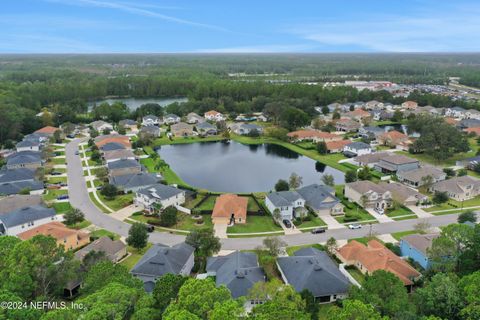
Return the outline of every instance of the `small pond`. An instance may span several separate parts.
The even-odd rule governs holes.
[[[231,141],[230,143],[222,142],[208,142],[187,144],[165,145],[156,151],[185,182],[195,187],[212,191],[239,193],[262,192],[272,190],[276,182],[280,179],[288,180],[291,173],[295,173],[303,178],[303,185],[308,185],[314,183],[321,183],[321,178],[323,174],[333,175],[336,184],[344,184],[344,174],[340,171],[313,160],[290,150],[284,147],[273,144],[246,145]]]
[[[99,100],[93,102],[89,102],[88,105],[89,110],[93,109],[94,104],[98,105],[105,102],[111,104],[117,102],[124,102],[131,111],[135,110],[144,104],[151,103],[156,103],[162,106],[166,106],[176,102],[180,103],[187,102],[189,98],[183,97],[178,98],[115,98]]]

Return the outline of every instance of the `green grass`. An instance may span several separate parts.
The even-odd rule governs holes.
[[[148,250],[152,245],[151,243],[148,243],[146,247],[142,249],[138,250],[132,247],[128,246],[127,247],[127,252],[131,254],[130,255],[119,264],[125,265],[124,266],[129,270],[131,270],[135,265],[142,257]]]
[[[252,197],[248,197],[248,204],[247,211],[253,211],[257,212],[261,209]]]
[[[97,229],[99,230],[92,231],[90,234],[91,238],[92,237],[100,238],[106,236],[114,239],[115,240],[121,239],[119,235],[104,229]]]
[[[428,212],[441,210],[452,209],[457,209],[461,210],[463,208],[476,206],[480,206],[480,196],[464,201],[463,200],[463,206],[461,202],[451,199],[446,203],[445,203],[428,208],[424,209],[424,210]]]
[[[215,196],[211,196],[206,200],[199,206],[196,209],[204,211],[203,210],[207,211],[205,210],[213,211],[213,210],[215,203],[217,197]]]
[[[53,171],[62,173],[66,173],[66,168],[53,168]]]
[[[57,165],[66,164],[66,159],[64,158],[52,158],[51,161],[52,163]]]
[[[90,199],[99,210],[105,213],[111,213],[101,204],[100,204],[94,196],[93,192],[90,192],[89,195]]]
[[[286,249],[286,253],[290,256],[293,256],[295,252],[299,250],[304,248],[308,248],[312,247],[317,249],[321,251],[325,251],[325,249],[322,245],[318,244],[315,244],[311,245],[304,245],[287,247]]]
[[[178,220],[177,224],[168,228],[172,229],[176,229],[181,230],[190,231],[202,228],[213,228],[212,220],[210,215],[202,215],[204,223],[201,225],[196,224],[197,220],[192,218],[192,216],[184,213],[178,212],[177,216]],[[159,222],[159,218],[153,217],[149,217],[142,215],[132,215],[130,218],[139,222],[148,223],[148,220],[151,220]]]
[[[358,217],[358,221],[352,221],[352,223],[372,220],[376,219],[371,215],[364,209],[357,204],[349,201],[343,196],[344,185],[335,185],[335,193],[337,197],[341,200],[342,204],[344,204],[344,211],[346,215],[354,215]],[[334,218],[341,223],[345,223],[345,216],[339,216]]]
[[[419,218],[417,216],[413,214],[414,215],[402,216],[399,217],[395,217],[391,218],[395,221],[397,221],[406,220]]]
[[[326,226],[326,223],[319,217],[315,215],[311,214],[310,213],[311,220],[309,221],[305,221],[300,224],[296,225],[297,228],[308,228],[322,226]],[[306,230],[309,231],[311,230]]]
[[[198,194],[197,195],[194,199],[193,199],[186,202],[183,206],[187,208],[191,209],[197,205],[204,197],[204,195]]]
[[[273,221],[272,217],[269,215],[259,216],[255,216],[251,215],[247,217],[247,222],[244,224],[236,224],[233,226],[227,228],[227,233],[250,233],[263,232],[278,231],[282,231],[282,228],[276,225]]]
[[[62,214],[68,211],[72,208],[69,202],[62,202],[60,203],[53,203],[52,206],[55,210],[57,214]]]
[[[318,316],[319,314],[318,320],[328,320],[332,319],[329,317],[329,311],[336,308],[335,304],[331,303],[327,303],[329,304],[319,304],[319,311]]]
[[[66,183],[67,181],[67,177],[63,177],[53,176],[49,178],[48,177],[47,183],[52,184],[62,183]]]
[[[345,267],[345,268],[350,275],[360,284],[364,284],[363,283],[365,280],[365,275],[360,272],[356,267],[352,266],[350,266]]]
[[[91,221],[85,220],[84,221],[77,223],[73,225],[68,226],[69,228],[79,230],[87,227],[91,225],[93,223],[89,222]]]
[[[53,190],[49,190],[48,189],[47,194],[46,193],[43,197],[45,201],[50,201],[55,200],[58,196],[68,194],[68,190],[61,190],[55,189]]]
[[[409,235],[418,233],[419,232],[412,230],[408,230],[410,231],[405,231],[394,233],[391,234],[393,238],[394,238],[399,241],[402,237]]]
[[[387,211],[386,215],[389,217],[395,217],[414,214],[411,210],[404,206],[398,206],[398,208],[392,209]]]
[[[97,192],[98,195],[101,201],[112,210],[117,211],[123,208],[132,204],[133,202],[134,195],[133,193],[118,195],[113,199],[111,200],[108,199],[99,192]]]

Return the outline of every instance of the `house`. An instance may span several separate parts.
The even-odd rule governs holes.
[[[417,169],[420,167],[419,160],[402,155],[394,154],[380,159],[379,162],[374,165],[374,169],[380,172],[387,174],[396,174],[401,171],[407,171]]]
[[[169,125],[174,124],[180,122],[181,118],[177,115],[173,114],[166,114],[168,115],[164,116],[164,122]]]
[[[185,243],[181,243],[170,247],[159,244],[154,244],[143,256],[130,272],[134,276],[143,281],[145,290],[148,292],[152,292],[155,286],[155,283],[158,278],[168,273],[173,274],[187,276],[190,274],[194,264],[194,253],[195,249],[191,246]]]
[[[173,124],[170,128],[171,134],[176,137],[186,137],[191,136],[194,134],[193,129],[193,125],[187,124],[188,123],[178,122],[180,123]]]
[[[457,123],[457,127],[460,129],[477,128],[479,128],[480,126],[480,120],[476,119],[463,119]]]
[[[374,140],[375,139],[382,134],[385,133],[385,128],[371,126],[367,126],[365,127],[361,127],[358,132],[360,137],[361,137]]]
[[[124,128],[127,130],[134,131],[134,132],[138,131],[138,126],[136,121],[129,119],[125,119],[120,121],[119,122],[119,126]]]
[[[205,118],[204,118],[196,113],[192,112],[188,114],[187,113],[186,122],[189,124],[194,124],[201,123],[206,121]]]
[[[427,269],[430,267],[431,263],[430,259],[429,259],[427,250],[431,248],[433,240],[440,235],[437,233],[430,234],[414,234],[405,236],[401,238],[399,244],[402,257],[407,257],[418,263],[422,268]]]
[[[109,180],[109,183],[116,186],[120,190],[126,193],[129,192],[135,192],[139,190],[158,183],[161,178],[155,174],[151,173],[140,172],[140,173],[127,174],[123,175],[112,176]]]
[[[479,111],[475,109],[468,109],[470,110],[466,110],[465,115],[467,119],[480,119],[480,111]]]
[[[34,206],[39,206],[43,204],[42,196],[38,195],[11,195],[0,198],[0,214],[2,214],[19,209],[23,207]]]
[[[393,154],[389,152],[373,152],[375,153],[360,155],[362,156],[358,156],[353,159],[355,161],[352,163],[358,166],[367,166],[371,168],[373,168],[380,160],[390,156]]]
[[[414,187],[419,187],[423,186],[430,176],[431,180],[431,183],[435,183],[446,179],[446,173],[442,170],[438,168],[431,166],[425,165],[427,166],[422,166],[416,169],[404,171],[398,171],[396,175],[399,181],[407,185]]]
[[[129,139],[129,137],[122,135],[114,134],[111,134],[107,135],[103,135],[99,136],[94,139],[95,144],[100,150],[105,144],[112,143],[117,143],[122,144],[125,148],[130,149],[131,149],[131,143]]]
[[[166,208],[170,206],[181,206],[185,201],[185,191],[178,189],[174,187],[162,184],[157,184],[138,190],[135,195],[134,202],[135,205],[142,205],[144,208],[144,210],[150,213],[154,212],[156,206],[160,206],[162,208]]]
[[[412,287],[415,281],[421,277],[420,273],[406,262],[384,246],[383,244],[376,240],[371,240],[365,245],[355,240],[353,240],[337,250],[336,255],[339,259],[341,261],[347,265],[354,265],[361,273],[370,275],[377,270],[382,270],[390,272],[397,276],[408,288]]]
[[[248,135],[255,131],[259,134],[263,134],[263,129],[262,127],[255,124],[249,123],[236,123],[229,126],[230,130],[239,135]]]
[[[301,249],[296,251],[293,256],[277,257],[277,266],[283,281],[287,284],[293,286],[298,293],[306,290],[310,291],[314,297],[316,302],[323,303],[327,303],[346,298],[350,285],[349,281],[346,277],[338,268],[335,262],[323,251],[311,247]]]
[[[466,132],[467,134],[471,133],[473,133],[477,136],[480,136],[480,127],[476,127],[472,128],[467,128],[462,131]]]
[[[82,262],[86,255],[93,251],[98,252],[103,252],[108,260],[114,263],[118,262],[127,255],[127,246],[120,240],[112,240],[110,237],[104,236],[92,242],[86,246],[79,250],[75,252],[75,258]]]
[[[310,140],[316,142],[325,142],[338,141],[343,139],[342,135],[338,135],[332,134],[328,132],[324,132],[316,130],[299,130],[297,131],[290,132],[286,135],[293,140],[297,141],[301,141]]]
[[[295,191],[282,191],[278,192],[274,192],[267,194],[265,200],[265,204],[269,210],[273,214],[277,209],[281,216],[281,220],[292,220],[298,217],[304,216],[306,214],[305,205],[305,201],[299,193]]]
[[[212,121],[219,122],[217,121],[222,121],[226,120],[226,117],[222,114],[221,113],[214,110],[210,110],[204,114],[205,119]]]
[[[31,140],[25,140],[18,142],[16,145],[16,150],[17,152],[28,151],[36,151],[36,152],[40,151],[41,145],[42,145],[39,141]]]
[[[108,142],[110,143],[103,144],[99,149],[103,152],[107,152],[117,150],[125,150],[126,148],[126,146],[124,144],[116,142]]]
[[[413,189],[409,187],[399,183],[393,182],[390,183],[386,182],[379,182],[378,186],[391,193],[392,199],[404,206],[415,206],[424,203],[428,201],[428,197]]]
[[[230,224],[239,223],[241,224],[246,223],[247,217],[248,198],[235,195],[236,194],[222,194],[216,198],[216,199],[212,214],[212,222],[215,223]]]
[[[102,132],[106,130],[113,130],[113,126],[109,123],[106,122],[102,120],[98,120],[91,123],[90,124],[91,127],[98,132]]]
[[[25,168],[9,169],[4,168],[0,170],[0,195],[10,195],[17,194],[28,189],[30,194],[35,195],[42,194],[44,190],[43,182],[39,181],[35,179],[35,170]]]
[[[348,157],[354,157],[372,153],[372,149],[370,145],[363,142],[352,142],[344,146],[343,150],[343,154]]]
[[[45,224],[58,219],[55,211],[53,208],[49,208],[39,205],[34,205],[32,206],[25,206],[0,215],[0,235],[12,235],[14,236],[20,233],[31,229],[36,226]]]
[[[210,135],[215,135],[217,134],[217,130],[216,126],[210,123],[205,121],[206,122],[202,122],[195,125],[195,127],[198,133],[203,136]]]
[[[365,208],[369,208],[386,209],[390,207],[392,203],[392,196],[391,192],[372,182],[367,180],[363,181],[358,181],[345,184],[344,195],[349,201],[354,202]]]
[[[466,116],[466,111],[465,109],[461,107],[455,106],[456,107],[446,108],[445,111],[445,116],[448,117],[452,117],[458,119],[464,119]]]
[[[472,170],[480,163],[480,156],[474,156],[476,157],[472,157],[461,160],[456,161],[456,166],[462,167],[465,168]]]
[[[418,103],[414,101],[406,101],[401,104],[401,105],[403,109],[413,110],[417,108],[418,107]]]
[[[361,126],[360,123],[357,122],[350,119],[340,119],[335,123],[335,127],[337,131],[346,132],[354,132],[358,131]]]
[[[367,110],[371,110],[377,108],[381,108],[383,107],[383,103],[375,100],[372,100],[367,102],[366,101],[365,105],[364,105]]]
[[[371,118],[371,114],[369,112],[362,109],[355,109],[355,110],[345,113],[344,116],[351,119],[359,122],[365,119],[367,119]]]
[[[279,212],[282,220],[292,220],[299,217],[304,216],[307,212],[306,208],[308,208],[320,216],[331,215],[339,215],[343,214],[343,206],[338,198],[336,198],[334,190],[330,187],[323,185],[313,184],[301,188],[295,191],[288,191],[274,192],[267,194],[265,201],[267,207],[272,214],[277,209]]]
[[[388,120],[392,119],[394,114],[392,111],[382,110],[371,110],[370,113],[373,120],[377,121]]]
[[[161,125],[162,122],[160,118],[154,115],[147,115],[142,118],[142,126],[157,126]]]
[[[133,150],[127,149],[119,149],[121,150],[116,150],[103,152],[103,158],[107,164],[111,162],[118,161],[118,160],[127,159],[134,160],[137,158],[136,157],[132,151]]]
[[[480,180],[476,178],[469,176],[459,176],[461,177],[456,177],[446,180],[440,181],[436,183],[431,187],[431,191],[446,192],[450,198],[458,201],[462,201],[470,199],[475,197],[480,194]]]
[[[251,288],[258,282],[265,282],[266,278],[263,268],[260,267],[258,262],[257,255],[252,252],[247,252],[235,251],[225,256],[209,257],[207,261],[206,271],[209,276],[214,276],[217,287],[224,285],[230,290],[231,294],[234,299],[248,295]]]
[[[129,159],[123,159],[119,160],[107,163],[107,167],[109,174],[110,177],[112,177],[129,174],[137,174],[141,172],[142,168],[140,164],[135,160]]]
[[[160,127],[151,125],[153,126],[145,126],[141,128],[139,132],[139,136],[143,137],[147,136],[156,137],[160,137],[162,131]]]
[[[339,141],[334,141],[326,142],[326,148],[328,153],[338,153],[342,152],[345,147],[346,146],[352,143],[352,141],[350,140],[337,140]]]
[[[28,240],[32,238],[37,235],[41,235],[53,237],[56,241],[58,246],[63,245],[65,250],[74,250],[84,246],[90,242],[89,238],[89,234],[82,231],[77,230],[66,227],[63,223],[57,221],[53,221],[48,223],[34,227],[29,230],[17,234],[18,237],[23,240]]]
[[[44,127],[35,131],[35,132],[33,133],[38,134],[48,137],[53,137],[54,133],[59,130],[60,130],[59,128],[51,126],[47,126],[45,127]]]
[[[409,140],[408,136],[398,131],[394,130],[383,133],[377,137],[379,144],[388,146],[392,147],[396,147],[396,146],[406,142]]]
[[[22,152],[17,152],[7,157],[6,165],[7,169],[14,169],[21,168],[36,169],[42,166],[43,162],[41,152],[33,151],[20,151]]]

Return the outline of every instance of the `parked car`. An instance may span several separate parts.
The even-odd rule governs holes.
[[[66,195],[61,195],[57,197],[57,200],[64,200],[69,198],[69,196],[65,194]]]
[[[289,220],[285,219],[283,221],[284,225],[288,228],[291,228],[292,226],[291,222]]]
[[[71,134],[67,135],[67,139],[68,138],[72,139],[76,137],[75,136],[74,134]]]
[[[320,228],[316,228],[310,231],[312,232],[310,233],[315,234],[324,233],[326,231],[326,227],[318,227]]]
[[[67,185],[67,183],[66,182],[62,182],[58,184],[62,187],[68,186]]]
[[[378,208],[373,209],[379,214],[382,215],[385,213],[384,209]]]
[[[75,155],[79,155],[79,151],[77,151],[79,150],[75,151]]]
[[[147,233],[148,232],[150,233],[154,231],[154,226],[149,224],[146,224]]]
[[[348,225],[349,229],[355,230],[353,229],[361,229],[362,225],[360,224],[350,224]]]
[[[57,175],[61,175],[63,173],[56,171],[52,171],[50,175],[55,175],[53,176]]]

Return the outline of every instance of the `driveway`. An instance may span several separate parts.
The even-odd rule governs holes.
[[[329,230],[330,229],[337,229],[346,228],[343,224],[339,223],[333,216],[327,215],[329,216],[320,216],[320,217],[327,225]]]
[[[434,216],[433,214],[427,212],[420,208],[416,206],[408,206],[408,210],[409,209],[413,212],[420,218],[428,218]]]
[[[378,213],[372,208],[367,208],[366,211],[371,215],[380,223],[390,222],[394,221],[393,219],[389,217],[386,214],[382,214],[382,215]]]

